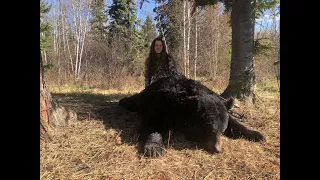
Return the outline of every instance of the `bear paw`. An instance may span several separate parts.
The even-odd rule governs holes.
[[[266,141],[265,137],[260,133],[261,132],[251,130],[248,134],[247,137],[248,139],[252,141],[259,142]]]
[[[149,135],[148,139],[145,144],[144,147],[144,155],[148,157],[159,157],[164,155],[164,147],[161,134],[157,133],[153,133]]]

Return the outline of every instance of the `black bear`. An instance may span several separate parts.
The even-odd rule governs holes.
[[[162,156],[164,152],[164,148],[162,136],[170,131],[169,130],[182,132],[188,138],[198,143],[200,147],[211,153],[221,153],[221,147],[220,136],[223,134],[231,138],[236,138],[243,137],[255,141],[264,141],[265,139],[261,133],[251,130],[243,125],[239,120],[227,112],[233,107],[234,99],[223,100],[219,95],[197,81],[181,76],[170,76],[158,80],[147,87],[139,93],[124,98],[119,101],[120,106],[132,112],[137,112],[142,115],[142,120],[139,131],[139,152],[143,153],[147,156]]]

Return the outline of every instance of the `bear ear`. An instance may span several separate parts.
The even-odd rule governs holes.
[[[224,104],[227,110],[229,110],[233,107],[234,103],[234,98],[230,97],[228,100],[224,101]]]
[[[199,108],[199,100],[197,96],[190,96],[188,97],[187,98],[187,104],[189,109],[194,110],[198,110]]]

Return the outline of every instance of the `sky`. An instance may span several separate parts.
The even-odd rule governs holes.
[[[258,19],[256,19],[255,31],[260,31],[258,30],[262,29],[273,26],[273,19],[271,15],[271,11],[266,11],[264,16]],[[152,18],[156,16],[156,13],[153,12],[153,8],[155,7],[156,3],[151,0],[150,1],[150,3],[146,2],[144,2],[143,6],[140,10],[138,7],[138,18],[142,20],[142,22],[144,22],[147,14],[150,13]],[[278,17],[276,17],[277,24],[277,28],[279,28],[279,27],[280,13]]]
[[[137,15],[139,19],[143,22],[145,21],[147,14],[150,14],[152,18],[153,19],[156,15],[157,14],[153,12],[153,8],[160,3],[155,4],[154,0],[149,0],[149,2],[144,1],[143,6],[140,10],[139,5],[139,3],[137,3]],[[261,29],[265,29],[263,28],[274,26],[272,25],[273,21],[272,16],[270,16],[270,11],[266,11],[264,16],[258,19],[256,19],[256,22],[255,31],[259,31]],[[104,0],[107,6],[111,5],[112,1],[113,0]],[[279,28],[279,25],[280,15],[276,18],[277,20],[277,28]],[[54,1],[52,0],[43,0],[51,3]],[[136,0],[136,2],[139,2],[141,0]],[[259,26],[263,25],[262,26],[262,27]]]
[[[154,0],[148,0],[150,1],[149,3],[145,1],[143,4],[143,7],[140,9],[138,5],[140,4],[138,2],[137,5],[137,12],[138,18],[142,20],[142,22],[144,22],[146,18],[147,14],[150,14],[152,18],[155,17],[156,14],[153,12],[153,8],[156,6],[156,2],[155,4]],[[109,6],[112,4],[112,0],[104,0],[106,5]],[[44,1],[50,3],[48,4],[52,4],[54,0],[44,0]]]
[[[258,19],[256,19],[255,31],[257,32],[264,29],[269,27],[269,28],[273,26],[273,19],[271,15],[271,11],[266,11],[264,16]],[[156,13],[153,12],[153,8],[157,5],[156,4],[153,0],[150,0],[150,3],[146,2],[144,2],[142,9],[138,8],[138,18],[142,20],[142,22],[144,22],[147,14],[149,13],[150,14],[152,18],[156,16]],[[277,24],[276,25],[278,29],[279,27],[280,13],[278,17],[276,17]]]
[[[144,22],[146,18],[147,14],[150,14],[153,19],[156,15],[157,14],[153,12],[153,10],[156,5],[156,3],[152,0],[150,0],[149,4],[148,2],[144,2],[143,5],[144,6],[140,9],[138,6],[138,18],[142,20],[142,22]]]

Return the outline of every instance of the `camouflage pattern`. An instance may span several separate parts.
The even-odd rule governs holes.
[[[155,67],[153,75],[150,77],[145,77],[145,87],[158,80],[164,77],[171,76],[169,75],[174,76],[179,75],[179,72],[178,72],[173,59],[169,54],[168,57],[168,62],[160,59],[162,58],[157,58],[155,62],[154,69]]]

